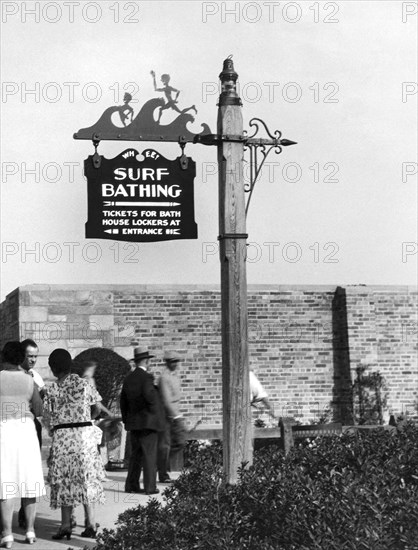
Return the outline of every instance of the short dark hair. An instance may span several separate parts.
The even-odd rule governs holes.
[[[56,377],[61,374],[67,374],[71,372],[72,365],[72,361],[71,356],[67,350],[60,348],[53,350],[49,357],[48,362],[51,369],[53,373]]]
[[[25,339],[21,344],[24,352],[26,352],[27,347],[33,347],[38,348],[38,346],[34,340],[30,339]]]
[[[8,341],[4,346],[1,354],[2,358],[2,362],[6,362],[15,365],[20,365],[24,362],[25,358],[25,352],[23,347],[21,343],[17,341]]]

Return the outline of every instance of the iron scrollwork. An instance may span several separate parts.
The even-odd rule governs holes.
[[[258,118],[252,118],[249,123],[249,126],[254,128],[253,134],[247,137],[247,132],[244,131],[245,138],[244,146],[244,150],[249,149],[250,153],[250,181],[244,184],[244,188],[245,192],[249,193],[245,211],[247,215],[254,188],[264,163],[272,149],[279,155],[282,151],[282,147],[296,143],[289,140],[281,140],[282,133],[276,129],[273,136],[264,121]],[[258,133],[260,129],[261,124],[270,139],[260,139],[255,137]],[[261,163],[258,154],[260,151],[262,158]]]

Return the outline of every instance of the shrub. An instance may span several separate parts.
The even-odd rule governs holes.
[[[383,424],[383,411],[386,407],[387,403],[387,386],[384,377],[378,372],[370,372],[369,367],[362,365],[356,368],[357,377],[353,385],[354,410],[356,423],[363,424]]]
[[[97,389],[102,398],[103,405],[110,409],[116,403],[125,377],[130,371],[129,363],[121,356],[112,350],[104,348],[90,348],[80,353],[74,360],[74,371],[79,374],[81,373],[82,365],[85,361],[96,361],[98,365],[95,372],[95,380],[97,385]]]
[[[302,441],[287,456],[273,447],[262,449],[255,454],[253,467],[240,470],[239,483],[233,487],[225,484],[222,472],[221,443],[208,446],[189,446],[188,467],[164,493],[165,504],[152,500],[146,505],[128,510],[119,516],[117,529],[104,531],[99,535],[96,550],[347,550],[412,550],[418,547],[418,427],[410,424],[397,431],[372,430]]]

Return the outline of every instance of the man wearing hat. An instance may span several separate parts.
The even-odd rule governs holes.
[[[182,450],[185,444],[185,434],[186,432],[183,418],[180,412],[180,402],[181,398],[180,381],[177,375],[176,370],[181,359],[179,355],[167,350],[164,354],[164,360],[166,364],[166,368],[160,378],[159,385],[161,398],[165,409],[166,417],[166,429],[164,434],[160,434],[160,438],[158,462],[158,467],[159,481],[163,483],[172,481],[168,475],[170,456]]]
[[[124,380],[120,400],[121,415],[126,430],[130,432],[132,446],[127,478],[125,485],[125,492],[144,492],[149,495],[158,493],[159,491],[156,486],[157,432],[162,429],[161,420],[158,413],[158,405],[156,391],[153,384],[153,377],[148,372],[150,358],[154,357],[146,349],[137,347],[134,352],[135,369]],[[142,467],[144,476],[144,489],[140,490],[139,481]]]

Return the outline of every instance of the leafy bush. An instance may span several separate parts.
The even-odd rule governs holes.
[[[74,372],[81,374],[82,368],[82,364],[86,361],[96,361],[98,365],[95,372],[95,380],[97,385],[97,389],[102,398],[103,405],[110,409],[116,402],[119,396],[123,381],[125,377],[130,371],[129,363],[121,356],[112,350],[104,348],[90,348],[80,353],[74,360]]]
[[[331,403],[330,405],[328,405],[322,410],[320,415],[309,423],[313,425],[318,424],[324,424],[333,422],[337,422]]]
[[[370,372],[369,367],[362,365],[356,368],[357,377],[353,385],[353,394],[355,419],[357,424],[383,424],[383,412],[387,405],[387,399],[388,399],[386,382],[383,376],[378,372]]]
[[[105,530],[98,538],[96,550],[360,550],[414,550],[418,548],[418,427],[408,424],[399,430],[389,431],[379,429],[302,441],[287,456],[273,447],[262,449],[255,454],[253,467],[241,469],[238,485],[230,486],[224,483],[222,471],[222,452],[220,443],[208,446],[194,444],[188,448],[188,467],[164,493],[165,503],[161,504],[154,499],[145,506],[129,509],[119,516],[117,530]]]

